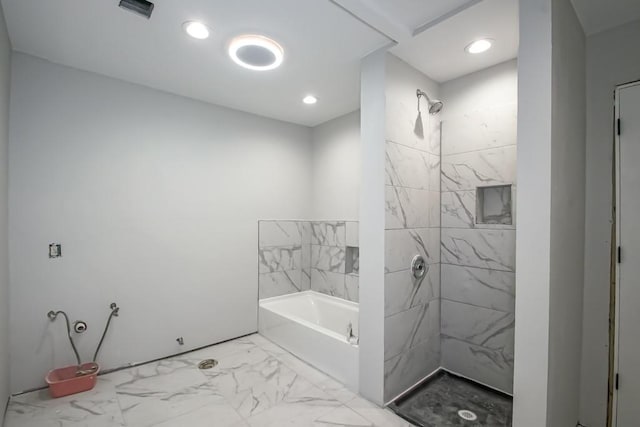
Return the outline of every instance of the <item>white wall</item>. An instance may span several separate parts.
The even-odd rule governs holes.
[[[9,391],[9,270],[8,247],[8,203],[9,179],[8,164],[9,126],[9,105],[11,62],[11,47],[7,32],[3,12],[0,6],[0,412],[3,412]]]
[[[549,382],[547,426],[574,426],[578,420],[582,322],[583,279],[584,269],[584,236],[586,125],[585,37],[580,23],[570,2],[555,0],[553,4],[553,79],[551,177],[551,251],[549,325]]]
[[[360,191],[360,211],[361,215],[359,225],[360,259],[360,288],[359,293],[360,337],[359,352],[360,394],[378,404],[383,404],[384,380],[384,313],[385,309],[384,288],[385,239],[384,235],[385,221],[385,194],[384,190],[385,176],[385,115],[386,103],[385,92],[386,70],[386,51],[382,50],[371,54],[362,61],[361,84],[361,182],[366,183]]]
[[[358,220],[360,173],[360,111],[356,111],[324,123],[312,129],[312,218],[316,220]]]
[[[16,54],[13,65],[10,135],[10,177],[11,325],[12,392],[42,385],[47,369],[74,362],[61,321],[51,324],[45,316],[49,309],[67,309],[72,320],[81,319],[89,323],[89,331],[77,340],[85,359],[93,352],[107,316],[109,302],[116,301],[121,307],[120,316],[114,320],[100,359],[104,369],[132,362],[144,361],[253,332],[257,327],[257,219],[262,218],[307,218],[310,212],[310,129],[218,107]],[[61,242],[63,258],[47,259],[47,244]],[[174,340],[183,335],[186,344],[181,347]]]
[[[613,93],[616,85],[640,79],[640,55],[635,54],[640,36],[640,20],[588,37],[586,62],[587,80],[587,103],[586,200],[584,298],[580,419],[583,424],[590,426],[605,425],[607,408],[609,304],[610,262],[612,211],[613,125]]]
[[[442,119],[441,254],[441,277],[442,367],[509,393],[513,391],[513,358],[514,338],[516,217],[514,207],[516,198],[517,140],[517,91],[518,71],[515,59],[442,84],[440,93],[445,105],[441,115]],[[510,212],[512,220],[501,224],[483,224],[477,213],[477,188],[494,185],[511,185],[511,202],[509,206],[501,205],[501,210]]]
[[[519,194],[517,206],[518,218],[516,285],[516,338],[513,424],[519,427],[558,426],[575,425],[578,420],[580,343],[582,308],[576,301],[582,301],[584,233],[585,108],[584,35],[570,2],[559,0],[520,0],[519,101],[518,136],[518,174]]]
[[[520,43],[518,59],[518,123],[517,176],[519,197],[517,201],[518,229],[516,240],[516,304],[514,374],[514,410],[513,425],[519,427],[540,427],[546,425],[549,339],[549,301],[551,205],[551,113],[552,99],[551,0],[519,0],[520,22]]]
[[[439,85],[418,70],[393,55],[388,55],[386,66],[386,91],[385,136],[386,140],[385,183],[385,338],[385,401],[389,402],[439,368],[440,364],[440,188],[440,115],[428,115],[426,99],[421,100],[423,113],[418,115],[416,89],[421,89],[434,99],[439,99]],[[422,255],[429,268],[423,280],[416,280],[411,273],[411,261],[416,254]]]

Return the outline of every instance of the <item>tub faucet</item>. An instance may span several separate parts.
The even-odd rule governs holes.
[[[349,322],[347,329],[347,339],[349,343],[353,345],[357,345],[359,341],[359,338],[354,334],[353,330],[353,326],[351,322]]]

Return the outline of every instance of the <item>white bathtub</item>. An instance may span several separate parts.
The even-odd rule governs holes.
[[[348,339],[348,328],[351,323],[354,336],[358,337],[359,304],[311,291],[297,293],[260,300],[259,305],[259,332],[264,336],[308,363],[338,380],[354,391],[358,391],[358,345]]]

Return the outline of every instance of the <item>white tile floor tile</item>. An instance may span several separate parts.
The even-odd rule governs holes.
[[[337,426],[372,427],[407,427],[411,425],[388,410],[379,407],[351,392],[340,383],[308,365],[263,337],[256,334],[183,355],[101,376],[95,389],[89,392],[52,400],[46,390],[13,397],[10,402],[5,420],[5,427],[148,427],[279,427],[284,426],[307,427]],[[196,363],[206,358],[216,358],[220,363],[212,370],[199,370]]]

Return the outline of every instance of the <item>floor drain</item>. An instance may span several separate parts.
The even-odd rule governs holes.
[[[198,364],[198,368],[202,370],[210,369],[214,367],[218,364],[218,361],[214,359],[205,359]]]
[[[463,419],[469,421],[475,421],[477,420],[477,416],[474,412],[467,410],[462,410],[458,411],[458,416]]]

